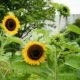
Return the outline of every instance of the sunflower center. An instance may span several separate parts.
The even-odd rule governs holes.
[[[66,9],[64,6],[63,11],[67,12],[67,7]]]
[[[16,27],[16,23],[13,19],[9,19],[7,20],[5,25],[8,30],[13,31]]]
[[[37,45],[32,45],[28,50],[28,57],[34,60],[38,60],[43,54],[43,48],[41,46]]]
[[[60,38],[58,37],[57,37],[54,39],[58,42],[60,42]]]

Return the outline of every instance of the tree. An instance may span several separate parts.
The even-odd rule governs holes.
[[[20,22],[22,28],[20,29],[18,34],[17,35],[18,37],[23,38],[28,35],[28,34],[31,30],[36,28],[39,29],[45,26],[46,25],[45,21],[47,20],[52,21],[54,21],[55,11],[54,7],[49,7],[48,2],[47,4],[47,0],[46,1],[42,0],[0,0],[0,14],[1,18],[0,16],[0,22],[2,20],[4,16],[10,12],[14,12],[12,13],[19,18]],[[25,34],[24,36],[22,35]]]

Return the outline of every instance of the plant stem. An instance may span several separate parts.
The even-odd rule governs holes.
[[[54,60],[55,65],[54,69],[55,71],[54,80],[57,80],[57,68],[58,70],[57,65],[57,52],[55,51],[54,57],[55,55]]]
[[[60,33],[60,25],[61,19],[61,15],[59,15],[59,24],[58,29],[58,33]]]
[[[3,41],[4,31],[2,27],[1,36],[1,47],[2,51],[4,47],[3,44],[4,39]]]

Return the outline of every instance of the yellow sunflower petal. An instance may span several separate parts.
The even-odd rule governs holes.
[[[2,25],[6,33],[13,35],[17,33],[20,27],[20,23],[18,19],[18,18],[13,15],[8,15],[7,17],[6,15],[2,21]],[[13,30],[9,30],[6,25],[6,23],[9,19],[10,21],[10,19],[14,21],[15,25],[15,28]],[[12,27],[11,25],[10,27]]]
[[[45,59],[46,58],[46,54],[44,52],[42,52],[42,55],[41,54],[39,54],[40,57],[38,59],[34,59],[35,57],[33,56],[34,57],[33,59],[28,55],[31,54],[31,55],[34,54],[34,52],[32,53],[27,52],[28,52],[31,46],[35,46],[38,47],[39,47],[34,49],[34,47],[32,48],[33,50],[38,49],[38,48],[41,47],[41,49],[43,49],[42,51],[45,51],[46,50],[46,46],[38,42],[31,42],[25,46],[25,49],[22,50],[23,54],[26,63],[30,64],[30,65],[40,65],[40,63],[42,63]],[[38,52],[41,53],[41,52]],[[38,47],[38,46],[40,46]],[[40,51],[40,49],[39,50]],[[37,46],[36,45],[37,45]],[[41,56],[40,55],[41,55]]]

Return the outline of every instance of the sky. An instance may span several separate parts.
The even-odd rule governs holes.
[[[53,2],[61,3],[67,5],[70,9],[71,14],[80,14],[80,0],[50,0]]]

